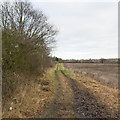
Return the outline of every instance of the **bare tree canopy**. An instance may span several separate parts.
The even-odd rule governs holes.
[[[42,59],[46,59],[49,58],[49,55],[51,51],[51,48],[54,47],[55,37],[57,32],[54,28],[53,26],[48,23],[47,18],[43,13],[42,11],[36,10],[32,7],[31,3],[26,1],[24,2],[18,1],[16,2],[11,2],[13,3],[8,2],[4,2],[2,5],[1,17],[2,23],[2,28],[3,52],[3,61],[4,65],[8,63],[11,67],[15,66],[19,64],[27,64],[26,61],[31,63],[29,64],[41,63],[43,67],[43,65],[42,61],[46,61]],[[32,58],[33,59],[33,56],[39,59],[36,62],[33,60],[33,63],[30,62],[30,60],[27,61],[28,58]]]

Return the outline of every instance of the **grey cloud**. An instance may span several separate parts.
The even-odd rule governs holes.
[[[57,39],[57,47],[54,52],[54,55],[63,58],[73,58],[77,59],[88,58],[99,58],[103,57],[107,58],[116,57],[118,56],[118,45],[117,32],[118,32],[117,28],[118,24],[117,9],[117,3],[102,2],[94,3],[96,2],[80,3],[61,3],[63,2],[56,3],[58,2],[51,3],[47,3],[41,2],[43,3],[33,3],[35,7],[37,7],[41,8],[48,17],[50,22],[54,24],[59,30],[60,31],[56,39]]]

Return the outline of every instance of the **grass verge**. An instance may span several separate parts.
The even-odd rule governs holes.
[[[2,110],[3,116],[1,117],[6,118],[33,118],[38,117],[38,118],[42,117],[42,116],[45,111],[46,105],[53,99],[55,90],[54,87],[55,85],[53,79],[54,81],[54,74],[55,68],[51,68],[47,70],[43,76],[37,78],[34,76],[26,76],[23,74],[17,74],[9,76],[9,80],[10,78],[13,82],[12,86],[13,84],[14,86],[14,80],[16,80],[19,82],[15,84],[18,86],[15,88],[14,89],[13,94],[9,93],[7,93],[9,98],[10,99],[6,99],[4,96],[3,99],[3,112]],[[8,94],[12,94],[10,95]]]

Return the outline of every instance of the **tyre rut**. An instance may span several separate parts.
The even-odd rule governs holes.
[[[83,85],[78,82],[78,81],[71,78],[65,75],[63,71],[61,69],[61,72],[67,80],[69,84],[69,85],[72,89],[74,94],[74,110],[76,114],[76,117],[79,118],[106,118],[111,117],[110,110],[108,113],[107,107],[102,102],[100,103],[99,104],[96,98],[93,94],[89,92],[89,89],[88,89]]]

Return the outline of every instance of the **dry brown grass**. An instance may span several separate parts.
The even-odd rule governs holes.
[[[40,113],[44,112],[45,105],[49,102],[51,101],[53,94],[52,90],[51,92],[53,85],[52,80],[54,76],[53,75],[54,71],[53,67],[52,69],[48,69],[42,77],[38,77],[37,79],[33,76],[34,77],[30,76],[20,75],[14,73],[14,79],[15,79],[19,80],[16,90],[15,88],[12,96],[11,94],[11,97],[7,99],[3,98],[3,118],[28,118],[41,117],[42,115]],[[47,91],[42,88],[46,88],[44,87],[50,88]],[[10,107],[12,107],[12,110],[10,110]],[[46,83],[48,84],[43,84]],[[42,84],[41,82],[42,80]],[[13,79],[13,76],[12,77]]]

